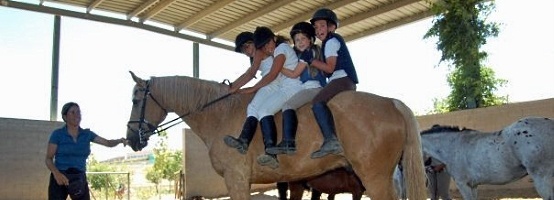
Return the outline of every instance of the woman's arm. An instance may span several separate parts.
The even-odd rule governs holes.
[[[69,185],[69,180],[59,171],[55,165],[53,160],[56,152],[57,150],[57,146],[56,144],[48,143],[45,161],[45,163],[47,167],[52,173],[58,185]]]
[[[116,146],[121,143],[124,143],[122,144],[127,145],[127,140],[124,138],[108,140],[100,136],[98,136],[92,141],[95,143],[103,145],[107,147],[112,147]]]
[[[245,94],[249,93],[253,93],[257,91],[259,89],[267,85],[276,79],[276,78],[281,71],[285,62],[286,58],[284,54],[279,54],[278,56],[274,58],[270,72],[266,75],[262,77],[260,81],[258,82],[253,86],[249,88],[248,88],[243,89],[239,92]]]

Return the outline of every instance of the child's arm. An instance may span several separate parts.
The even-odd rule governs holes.
[[[229,91],[230,93],[234,93],[247,83],[254,78],[260,66],[261,62],[262,59],[263,61],[263,52],[260,51],[262,50],[256,50],[253,60],[252,65],[239,77],[231,84],[231,87]]]
[[[300,54],[300,58],[298,63],[294,70],[283,68],[281,72],[284,75],[290,78],[295,78],[299,77],[308,64],[309,65],[313,60],[313,53],[311,49],[307,49]]]
[[[337,58],[336,56],[331,56],[327,58],[326,57],[326,62],[324,62],[317,60],[313,60],[312,65],[313,66],[321,70],[326,73],[331,74],[334,72],[336,64]]]
[[[299,77],[305,68],[306,68],[307,64],[306,62],[298,62],[298,63],[294,70],[292,70],[285,68],[282,69],[281,73],[286,76],[290,78],[295,78]]]
[[[267,85],[273,81],[274,80],[275,80],[279,73],[282,69],[286,59],[284,54],[280,54],[275,57],[274,58],[270,72],[261,78],[261,80],[251,87],[240,89],[238,92],[242,94],[254,93],[255,92],[259,89]]]

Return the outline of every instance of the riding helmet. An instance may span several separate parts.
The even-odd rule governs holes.
[[[293,26],[290,32],[291,39],[294,40],[294,36],[299,33],[302,33],[309,37],[312,41],[313,43],[315,40],[315,30],[312,24],[311,24],[307,22],[299,22]]]
[[[315,21],[319,20],[324,19],[335,24],[336,28],[340,27],[339,26],[339,21],[337,15],[331,10],[327,8],[321,8],[314,13],[311,20],[310,21],[313,25]]]
[[[236,36],[235,43],[235,52],[240,53],[241,53],[241,49],[242,45],[249,41],[253,41],[253,33],[251,32],[241,32],[240,34]]]
[[[254,37],[254,43],[256,48],[259,49],[265,45],[268,42],[273,39],[274,39],[275,35],[271,29],[261,26],[263,27],[257,27],[254,33],[253,39]]]

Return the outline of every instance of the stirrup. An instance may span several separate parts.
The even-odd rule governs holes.
[[[289,155],[297,153],[296,152],[296,148],[294,144],[295,143],[290,141],[288,142],[283,141],[278,144],[278,145],[274,147],[270,147],[266,149],[266,151],[267,153],[276,155],[279,154],[285,154]]]
[[[241,140],[240,138],[238,139],[235,138],[231,136],[228,135],[224,137],[224,143],[230,147],[235,148],[236,148],[238,152],[242,154],[246,154],[248,149],[248,144],[246,144],[246,142]]]
[[[259,164],[262,166],[267,166],[273,169],[275,169],[279,168],[279,164],[277,159],[275,155],[264,154],[257,157],[257,159],[258,164]]]

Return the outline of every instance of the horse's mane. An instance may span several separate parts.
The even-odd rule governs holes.
[[[464,127],[465,128],[461,129],[457,126],[448,126],[435,124],[429,129],[425,130],[421,132],[421,135],[426,134],[438,133],[443,132],[466,132],[473,131],[472,129],[468,129]]]
[[[176,105],[180,102],[187,102],[185,106],[190,110],[199,110],[209,102],[219,98],[228,92],[228,88],[223,84],[213,81],[204,80],[185,76],[167,76],[165,77],[152,77],[150,78],[152,88],[163,93],[166,98],[161,100],[162,101],[170,102]]]

